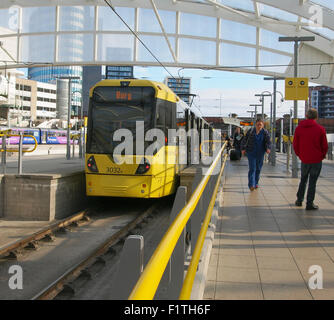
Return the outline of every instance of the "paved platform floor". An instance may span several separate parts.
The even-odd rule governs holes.
[[[269,164],[265,164],[263,168],[260,183],[260,188],[252,192],[248,189],[247,182],[248,166],[247,157],[238,162],[228,162],[225,173],[226,178],[223,195],[223,206],[219,216],[207,278],[204,299],[224,300],[265,299],[334,299],[334,165],[325,160],[321,175],[318,181],[315,203],[319,205],[320,209],[316,211],[305,211],[305,202],[301,208],[294,205],[299,179],[291,179],[291,174],[287,174],[285,166],[279,162],[275,168]],[[320,270],[317,266],[321,267],[323,275],[323,289],[311,289],[309,282],[315,284],[314,276],[320,276]],[[318,270],[309,272],[313,265]]]
[[[45,154],[25,156],[23,157],[22,168],[22,174],[68,174],[81,171],[84,171],[84,158],[80,159],[76,153],[74,159],[71,154],[71,159],[67,160],[66,157],[66,153],[61,154],[55,154],[45,155]],[[6,174],[18,174],[18,161],[16,156],[8,158],[6,162],[6,166],[5,170]],[[3,174],[3,167],[0,163],[0,175]]]

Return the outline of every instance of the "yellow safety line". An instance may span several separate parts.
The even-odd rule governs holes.
[[[23,153],[28,152],[32,152],[36,150],[38,144],[36,138],[34,136],[30,135],[24,135],[21,137],[32,137],[35,141],[35,145],[33,149],[31,150],[25,150],[27,151],[22,150]],[[19,152],[19,150],[12,149],[8,149],[4,150],[5,149],[0,149],[0,152],[6,152],[4,151],[11,152]],[[4,136],[8,137],[13,136],[19,136],[21,135],[13,134],[0,134],[0,136]]]
[[[129,297],[130,300],[149,300],[153,299],[161,279],[178,240],[183,230],[191,215],[195,209],[213,171],[221,157],[223,151],[227,143],[224,144],[210,168],[192,195],[186,206],[182,209],[169,228],[154,252],[138,281],[131,293]]]
[[[189,300],[191,295],[193,283],[196,275],[197,269],[198,264],[200,259],[202,249],[206,235],[209,223],[210,223],[212,212],[216,201],[216,197],[218,190],[222,174],[224,170],[228,154],[224,158],[224,163],[222,167],[217,181],[215,187],[214,192],[209,205],[201,230],[198,237],[189,267],[188,268],[186,276],[183,285],[179,298],[181,300]]]

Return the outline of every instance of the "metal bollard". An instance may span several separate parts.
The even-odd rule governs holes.
[[[83,142],[82,131],[82,127],[80,130],[79,146],[79,158],[82,159],[83,157]]]
[[[130,235],[126,240],[120,257],[119,262],[118,268],[113,280],[112,285],[110,296],[109,298],[112,300],[123,300],[128,298],[132,290],[139,278],[143,270],[144,260],[144,240],[143,236],[139,235]]]
[[[22,163],[23,151],[22,153],[23,145],[23,134],[24,133],[20,132],[19,144],[19,148],[18,163],[18,174],[21,175],[22,173]]]
[[[72,159],[74,159],[75,153],[75,140],[73,137],[72,144]]]

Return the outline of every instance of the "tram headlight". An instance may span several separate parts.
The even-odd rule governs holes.
[[[95,161],[94,156],[91,156],[87,161],[87,168],[92,172],[99,172]]]
[[[143,174],[147,172],[150,168],[150,164],[148,160],[145,158],[143,158],[137,169],[135,174]]]

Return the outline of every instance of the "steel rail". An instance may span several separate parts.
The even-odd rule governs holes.
[[[91,265],[96,259],[98,257],[102,255],[108,251],[110,247],[119,241],[119,239],[126,236],[130,230],[134,228],[137,225],[149,215],[159,206],[155,203],[124,227],[109,238],[101,245],[96,249],[95,249],[84,259],[80,262],[70,268],[65,272],[56,280],[48,286],[42,290],[39,294],[35,295],[31,300],[49,300],[54,298],[63,288],[65,284],[74,279],[87,267]]]
[[[228,155],[226,154],[224,157],[224,162],[219,174],[211,200],[200,232],[195,247],[187,272],[179,298],[181,300],[189,300],[191,295],[193,283],[196,275],[197,269],[198,264],[201,256],[202,249],[206,235],[207,231],[211,218],[213,209],[215,204],[218,191],[220,183],[221,177],[223,173]]]
[[[164,272],[179,238],[185,226],[196,207],[213,171],[218,163],[221,157],[227,143],[225,142],[223,146],[218,153],[213,163],[208,170],[208,171],[195,190],[186,206],[182,209],[169,228],[154,252],[152,256],[131,293],[129,297],[130,300],[152,300],[154,296]]]
[[[26,246],[31,242],[40,240],[46,236],[51,234],[58,230],[58,229],[63,228],[67,226],[84,218],[88,214],[89,208],[60,221],[52,224],[29,236],[12,243],[8,245],[3,248],[0,248],[0,256],[3,256]]]

